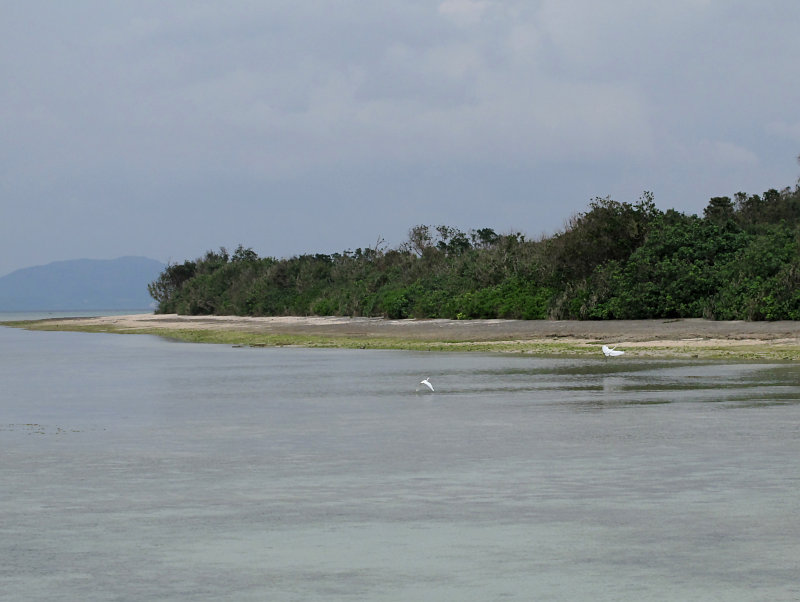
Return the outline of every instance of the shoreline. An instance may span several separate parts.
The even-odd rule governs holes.
[[[134,314],[80,318],[51,318],[33,321],[0,323],[4,325],[35,330],[101,332],[128,334],[151,334],[184,341],[218,343],[245,346],[287,346],[425,350],[438,351],[489,351],[540,354],[598,355],[602,344],[615,345],[631,356],[800,360],[800,322],[785,321],[772,322],[716,321],[696,319],[592,321],[508,320],[473,320],[417,319],[391,320],[380,318],[306,317],[181,316],[173,314]]]

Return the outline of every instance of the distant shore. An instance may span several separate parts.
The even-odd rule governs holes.
[[[60,318],[5,324],[30,329],[153,334],[186,341],[252,346],[287,346],[472,351],[490,351],[544,354],[597,354],[602,344],[615,345],[631,356],[643,356],[800,360],[800,322],[786,321],[770,322],[717,321],[699,319],[588,321],[512,320],[390,320],[378,318],[196,316],[136,314],[85,318]]]

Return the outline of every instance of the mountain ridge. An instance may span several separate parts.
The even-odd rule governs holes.
[[[121,310],[126,309],[140,309],[154,306],[146,286],[156,279],[165,266],[162,262],[142,256],[124,256],[114,259],[76,259],[55,261],[47,264],[18,269],[0,278],[0,311],[35,311],[97,309]]]

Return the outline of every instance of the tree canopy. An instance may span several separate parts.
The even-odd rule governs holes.
[[[702,216],[659,210],[647,191],[635,204],[597,197],[585,211],[572,217],[561,233],[531,241],[519,232],[501,233],[486,227],[465,232],[450,226],[416,225],[409,230],[408,240],[392,250],[382,244],[331,254],[307,254],[281,259],[258,256],[252,249],[239,246],[232,255],[223,247],[193,261],[169,265],[147,289],[158,304],[158,313],[251,315],[255,316],[304,315],[380,316],[390,318],[448,318],[589,319],[694,318],[759,320],[800,319],[800,186],[751,195],[711,198]]]

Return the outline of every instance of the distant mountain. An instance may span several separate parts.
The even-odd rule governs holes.
[[[0,311],[36,311],[94,309],[122,310],[127,309],[140,309],[151,307],[154,303],[147,290],[147,285],[158,277],[165,267],[161,262],[143,257],[129,256],[111,260],[97,260],[83,259],[55,262],[45,265],[21,269],[0,278]]]

